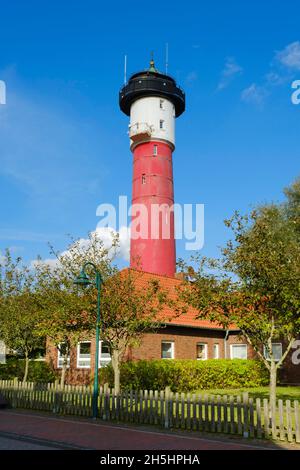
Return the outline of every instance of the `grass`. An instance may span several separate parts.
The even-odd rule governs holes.
[[[244,392],[248,392],[250,398],[261,398],[261,399],[269,397],[269,387],[265,387],[249,388],[225,389],[217,389],[201,390],[197,390],[195,393],[203,395],[205,394],[212,395],[240,395]],[[300,400],[300,386],[277,386],[277,399],[288,400],[286,399],[295,400]]]

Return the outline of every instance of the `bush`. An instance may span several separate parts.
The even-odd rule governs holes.
[[[161,390],[168,386],[175,392],[185,392],[203,389],[224,388],[255,387],[268,384],[268,372],[260,361],[252,360],[241,360],[237,359],[231,360],[219,360],[208,360],[204,361],[190,360],[159,360],[145,361],[147,360],[125,362],[121,366],[121,385],[122,389],[147,390]],[[113,387],[113,371],[111,365],[101,370],[101,383],[107,382]]]
[[[56,377],[54,373],[50,367],[46,362],[42,361],[30,361],[29,366],[28,381],[38,383],[45,383],[54,382]],[[16,377],[20,380],[24,379],[23,378],[25,366],[25,360],[13,357],[14,358],[8,358],[6,364],[0,364],[0,380],[10,380]]]

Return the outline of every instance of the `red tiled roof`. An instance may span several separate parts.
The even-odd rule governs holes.
[[[209,329],[214,329],[223,330],[224,328],[218,323],[203,319],[197,319],[198,313],[196,309],[192,307],[188,308],[187,312],[178,315],[171,307],[167,305],[163,307],[162,313],[163,323],[171,325]],[[129,271],[136,276],[138,284],[141,288],[146,287],[150,281],[154,279],[159,281],[160,287],[168,292],[169,298],[172,300],[176,300],[178,296],[176,289],[182,284],[182,280],[176,278],[152,273],[125,268],[125,269],[121,271],[125,273]],[[233,325],[229,330],[238,330]]]

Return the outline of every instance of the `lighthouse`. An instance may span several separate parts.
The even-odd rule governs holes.
[[[149,69],[133,74],[119,92],[119,102],[120,108],[130,119],[129,129],[130,147],[133,157],[132,204],[132,219],[130,249],[130,267],[161,275],[174,276],[176,269],[176,254],[174,230],[174,213],[173,209],[174,201],[173,165],[172,156],[175,149],[175,119],[185,111],[185,94],[172,77],[158,71],[152,58]]]

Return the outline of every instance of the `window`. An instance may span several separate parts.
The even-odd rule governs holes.
[[[213,358],[215,359],[219,359],[219,344],[217,343],[216,342],[213,346]]]
[[[155,145],[154,144],[153,151],[153,155],[156,156],[157,156],[158,152],[158,148],[157,147],[159,146]]]
[[[174,342],[170,341],[162,341],[161,350],[161,358],[164,359],[174,359]]]
[[[83,341],[78,344],[77,349],[77,367],[80,368],[90,368],[91,360],[91,342],[89,341]]]
[[[109,344],[107,342],[101,341],[100,340],[99,347],[99,366],[100,368],[105,367],[111,362],[111,357]]]
[[[231,359],[247,359],[247,345],[245,344],[233,344],[231,345],[230,346],[230,355]]]
[[[160,109],[164,109],[164,100],[162,99],[160,99]]]
[[[142,174],[142,185],[146,184],[146,175],[144,174]]]
[[[164,129],[164,120],[160,120],[160,124],[159,125],[160,129]]]
[[[64,357],[63,356],[65,355],[67,346],[65,343],[62,343],[58,346],[57,351],[58,351],[57,358],[57,362],[58,360],[57,366],[58,368],[62,368],[63,366],[63,361]],[[67,361],[67,367],[71,366],[70,365],[70,357],[68,354]]]
[[[207,358],[207,344],[205,343],[198,343],[196,346],[196,352],[197,360],[206,360]]]
[[[280,360],[282,356],[282,344],[280,343],[272,343],[272,354],[276,362]],[[268,360],[270,360],[270,356],[268,351],[266,347],[264,345],[264,357]]]

